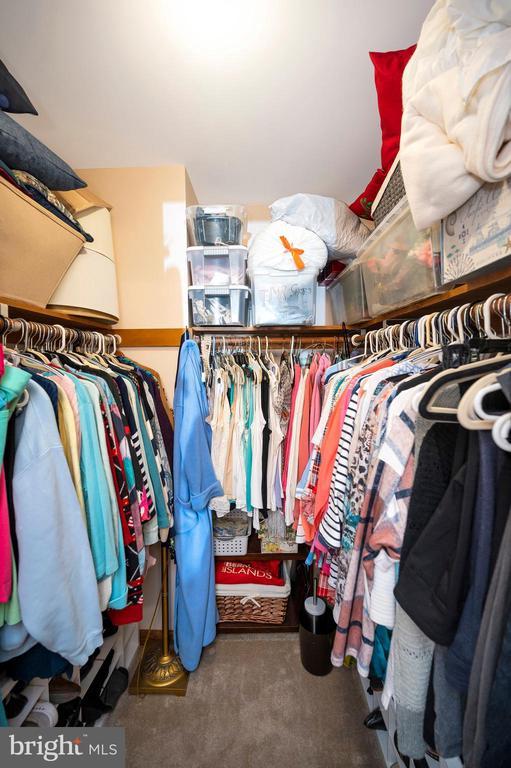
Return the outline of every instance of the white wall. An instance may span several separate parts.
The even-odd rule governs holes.
[[[180,163],[186,166],[202,203],[264,201],[299,191],[333,195],[350,200],[362,191],[379,163],[380,133],[372,66],[367,52],[403,49],[414,43],[433,0],[172,0],[0,0],[0,56],[26,89],[40,113],[39,117],[23,116],[18,119],[75,167],[141,166]]]

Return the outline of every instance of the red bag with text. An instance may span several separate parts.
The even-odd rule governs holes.
[[[278,586],[284,586],[285,580],[281,572],[281,561],[277,560],[270,560],[266,561],[241,562],[235,561],[217,561],[215,565],[215,579],[217,584],[252,584]]]

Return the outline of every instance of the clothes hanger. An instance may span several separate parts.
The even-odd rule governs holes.
[[[507,452],[511,452],[511,413],[506,413],[499,417],[494,423],[492,429],[492,438],[499,448]]]
[[[511,354],[498,356],[490,359],[481,360],[443,371],[438,374],[426,384],[418,406],[418,411],[423,418],[436,421],[457,422],[457,408],[433,405],[433,400],[451,384],[459,384],[470,381],[503,368],[511,359]]]
[[[458,419],[465,428],[472,430],[482,429],[487,430],[492,429],[493,425],[497,419],[509,410],[507,401],[504,397],[503,409],[496,413],[487,411],[483,400],[491,395],[503,391],[495,373],[491,373],[474,383],[461,398],[458,408]],[[500,339],[507,334],[505,315],[500,315],[502,325],[501,329],[502,337],[495,333],[492,327],[491,318],[491,313],[497,302],[501,301],[505,294],[497,293],[489,297],[481,306],[484,333],[488,339]]]
[[[490,430],[497,417],[481,411],[478,407],[481,403],[482,397],[501,388],[497,382],[496,373],[490,373],[475,381],[472,385],[465,393],[460,400],[457,411],[458,416],[458,420],[463,427],[469,430]]]

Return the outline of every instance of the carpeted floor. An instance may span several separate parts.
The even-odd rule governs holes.
[[[335,669],[326,677],[313,677],[301,667],[297,634],[274,634],[270,635],[220,635],[215,644],[205,651],[199,668],[190,678],[186,697],[148,696],[141,698],[124,694],[108,724],[126,726],[127,768],[149,768],[154,765],[172,768],[343,768],[382,768],[383,762],[375,734],[364,727],[363,719],[367,713],[367,705],[355,670]]]

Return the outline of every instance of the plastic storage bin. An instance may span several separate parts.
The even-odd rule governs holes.
[[[333,325],[345,324],[352,325],[369,318],[361,265],[359,261],[355,261],[350,265],[327,287],[327,300],[330,308]]]
[[[214,552],[215,556],[236,555],[247,555],[248,543],[252,530],[252,518],[244,511],[236,509],[226,515],[225,518],[234,519],[242,519],[247,521],[247,535],[235,536],[230,539],[218,538],[214,535]]]
[[[296,270],[288,271],[262,267],[250,271],[253,299],[253,319],[254,325],[313,325],[315,320],[317,280],[318,272],[317,268],[307,267],[300,271]]]
[[[242,246],[208,247],[196,246],[187,249],[187,255],[190,266],[192,285],[244,285],[246,281],[246,268],[248,249]]]
[[[365,242],[358,254],[358,259],[361,263],[369,316],[374,317],[436,292],[439,281],[440,247],[439,227],[429,228],[420,232],[415,228],[406,198],[403,198]]]
[[[190,245],[195,246],[241,245],[246,231],[247,217],[245,207],[238,205],[213,205],[211,206],[188,206],[187,211],[188,237]]]
[[[188,291],[191,307],[192,321],[194,325],[210,325],[214,326],[233,325],[243,326],[247,324],[250,291],[249,287],[232,285],[230,286],[191,286]]]

